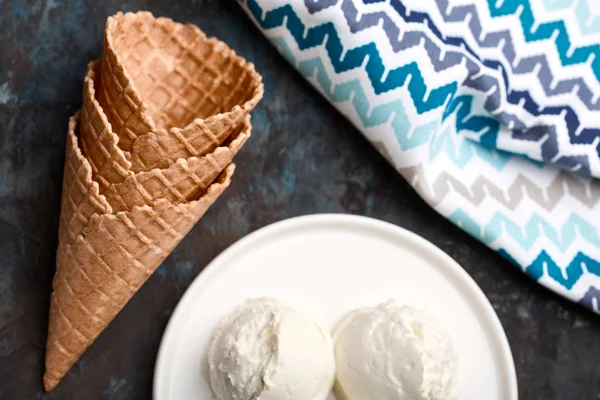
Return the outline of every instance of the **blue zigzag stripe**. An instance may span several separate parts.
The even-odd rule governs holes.
[[[332,23],[327,23],[307,29],[289,4],[267,12],[263,19],[261,8],[255,0],[248,0],[248,8],[263,29],[271,29],[285,24],[288,30],[302,50],[323,44],[326,38],[325,48],[336,72],[341,72],[362,66],[367,58],[365,70],[374,89],[377,94],[402,86],[410,75],[411,77],[408,88],[417,111],[422,113],[441,106],[449,96],[454,96],[458,83],[454,82],[431,90],[430,94],[426,100],[427,87],[416,63],[411,63],[390,71],[385,80],[381,80],[385,69],[378,51],[374,43],[369,44],[348,50],[343,58],[341,41]],[[576,168],[585,173],[590,173],[586,155],[567,158],[563,157],[555,162],[568,168]],[[486,146],[495,147],[499,122],[493,118],[480,117],[482,122],[486,121],[491,132],[479,141]],[[567,125],[579,142],[585,142],[584,137],[589,139],[590,132],[585,130],[579,135],[574,134],[579,122],[574,112],[567,111]],[[550,141],[549,148],[557,150],[556,139]],[[562,112],[560,106],[546,109],[558,113]],[[544,156],[552,157],[553,152],[544,152]],[[528,132],[521,133],[525,139]],[[459,102],[465,98],[453,99]],[[531,105],[526,101],[525,105]],[[597,151],[600,152],[600,144]]]
[[[476,132],[488,131],[479,137],[478,141],[486,146],[495,148],[499,127],[498,121],[492,118],[481,116],[472,116],[465,120],[469,116],[474,97],[467,95],[455,96],[447,107],[442,119],[458,109],[456,126],[457,132],[468,130]],[[421,135],[411,135],[412,143],[407,143],[406,138],[407,117],[403,114],[396,117],[393,127],[402,149],[407,149],[426,142],[430,136],[429,129],[423,129],[417,128],[416,132]],[[545,135],[550,136],[544,144],[544,149],[551,149],[542,153],[547,157],[552,157],[558,150],[556,134],[553,128],[546,131],[540,131],[539,127],[520,134],[523,140],[538,140]],[[354,105],[361,118],[364,125],[368,127],[387,122],[396,105],[388,105],[389,111],[385,111],[381,105],[372,115],[377,116],[383,113],[384,117],[366,119],[367,107],[361,115],[361,110],[357,106],[362,102],[366,102],[366,96],[362,96],[360,102],[358,97],[354,100]],[[583,173],[590,174],[589,163],[586,156],[574,156],[568,157],[564,156],[554,161],[558,164],[568,168],[578,170]],[[331,79],[321,77],[326,73],[322,65],[316,66],[309,63],[301,68],[320,68],[317,77],[324,91],[331,97],[330,89]],[[296,64],[295,58],[287,46],[279,42],[281,50],[285,57],[294,65]],[[305,76],[312,76],[313,70],[304,73]],[[357,90],[364,94],[362,87]],[[333,98],[332,101],[343,101]],[[496,161],[493,166],[497,167]]]
[[[402,149],[406,150],[423,145],[428,141],[431,134],[438,126],[438,121],[433,121],[414,127],[414,133],[408,136],[411,129],[411,123],[400,100],[393,101],[386,104],[376,106],[372,110],[359,80],[354,80],[338,84],[331,90],[331,80],[327,75],[324,67],[320,58],[300,62],[298,70],[306,77],[312,76],[316,73],[317,81],[330,100],[334,102],[344,102],[352,99],[352,103],[363,124],[366,128],[380,125],[389,121],[393,115],[391,125]]]
[[[562,64],[567,65],[586,63],[590,56],[593,55],[594,59],[591,64],[593,72],[597,80],[600,82],[600,45],[592,45],[574,48],[571,55],[568,54],[571,46],[570,39],[565,25],[563,21],[557,21],[541,23],[533,33],[532,28],[535,22],[529,1],[525,0],[514,0],[499,2],[503,4],[497,5],[495,0],[488,0],[488,6],[492,17],[497,17],[515,14],[520,7],[522,7],[522,11],[519,17],[525,39],[528,42],[550,39],[555,31],[559,32],[555,40],[555,44]]]
[[[523,108],[533,116],[548,115],[561,115],[565,113],[565,120],[571,144],[593,144],[597,137],[600,137],[600,129],[590,128],[584,128],[579,131],[581,123],[574,110],[568,106],[562,106],[540,107],[527,91],[510,90],[508,75],[503,64],[497,61],[481,59],[468,45],[462,38],[452,37],[444,37],[435,24],[427,14],[413,11],[409,13],[400,0],[392,0],[391,4],[401,18],[407,22],[416,23],[426,23],[430,30],[439,40],[449,45],[465,49],[467,53],[492,70],[501,70],[504,86],[508,89],[506,99],[510,104],[519,105],[523,102]],[[555,133],[550,128],[544,131],[550,135],[550,141],[546,144],[557,150],[543,154],[545,160],[552,160],[558,151],[558,141]],[[589,162],[585,156],[579,156],[575,163],[582,163],[580,171],[589,174]],[[514,139],[521,140],[527,137],[529,129],[518,129],[519,133],[511,135]],[[554,162],[568,168],[573,168],[574,161],[568,158]],[[488,88],[484,88],[467,78],[465,84],[471,87],[486,92]],[[506,115],[499,115],[495,117],[501,120],[506,126],[510,120],[514,120],[514,116]],[[596,152],[600,157],[600,142],[596,148]],[[531,129],[537,130],[548,127],[537,126]],[[517,127],[522,123],[518,120]],[[507,0],[505,4],[511,2]],[[480,78],[480,83],[484,80]]]
[[[369,115],[370,105],[358,80],[343,83],[334,87],[323,66],[322,61],[318,58],[299,63],[299,71],[306,77],[315,76],[321,88],[333,102],[344,102],[352,99],[353,105],[365,127],[375,126],[389,121],[390,117],[395,113],[392,125],[403,151],[423,144],[431,139],[431,122],[417,127],[412,138],[407,138],[406,133],[411,127],[400,101],[394,101],[387,104],[375,107]],[[551,240],[558,249],[564,251],[575,239],[577,232],[593,245],[600,247],[600,240],[595,227],[579,216],[575,214],[568,219],[560,232],[545,220],[537,215],[532,216],[526,226],[524,235],[519,225],[500,213],[496,214],[485,227],[483,236],[479,235],[480,229],[477,224],[459,209],[450,219],[463,227],[486,244],[490,244],[505,233],[510,236],[525,249],[530,248],[540,236],[544,235]],[[295,63],[295,58],[282,37],[273,41],[279,46],[290,62]],[[452,159],[457,165],[463,166],[466,158],[472,157],[465,148],[461,156]],[[470,129],[479,130],[477,117],[471,117],[462,123],[473,125]],[[441,144],[435,141],[430,141],[437,151],[431,153],[433,157],[440,152]],[[466,116],[467,112],[463,114],[459,111],[456,118],[459,122]],[[455,149],[452,145],[452,151],[447,151],[448,155],[454,154]],[[508,157],[503,160],[503,164],[508,161]],[[489,161],[487,156],[484,160]]]
[[[566,289],[571,290],[572,288],[584,274],[583,265],[585,265],[588,272],[595,275],[600,276],[600,262],[579,251],[571,262],[566,267],[562,268],[544,251],[541,251],[531,264],[524,267],[524,272],[529,276],[536,281],[547,275]],[[521,267],[510,255],[505,249],[499,249],[498,253],[508,260],[519,267]],[[593,291],[588,291],[589,295],[584,296],[582,303],[592,309],[591,299],[588,304],[586,296],[590,297],[597,294]],[[595,289],[591,286],[590,290]]]
[[[335,72],[339,73],[361,67],[367,59],[365,70],[376,94],[380,94],[404,85],[409,75],[411,79],[408,85],[415,106],[420,114],[443,106],[448,97],[452,96],[457,91],[457,83],[453,82],[431,90],[426,100],[427,87],[415,61],[390,71],[385,80],[382,80],[385,68],[374,42],[355,48],[347,50],[342,58],[343,47],[333,23],[326,23],[306,30],[305,26],[289,4],[268,12],[263,21],[254,11],[258,11],[249,4],[259,5],[253,0],[248,0],[249,7],[264,29],[271,29],[282,25],[287,18],[287,28],[296,41],[300,49],[305,50],[323,44],[327,38],[325,46]]]
[[[496,60],[481,58],[468,44],[465,40],[459,37],[443,36],[433,21],[427,14],[413,11],[408,13],[404,5],[398,0],[393,0],[391,4],[402,19],[409,23],[427,24],[431,32],[442,42],[453,47],[460,48],[461,52],[454,53],[446,52],[443,61],[430,54],[430,60],[437,71],[460,63],[465,51],[473,58],[491,70],[500,70],[502,75],[502,81],[506,90],[510,95],[507,99],[510,104],[517,105],[523,98],[527,111],[534,115],[550,114],[554,116],[553,109],[546,112],[530,97],[528,92],[510,91],[509,79],[504,65]],[[426,46],[434,47],[436,54],[442,53],[433,42],[425,35],[420,32],[406,32],[403,39],[399,42],[398,37],[400,30],[384,12],[363,13],[357,20],[358,13],[351,0],[343,0],[342,8],[347,22],[353,33],[363,30],[376,25],[383,21],[383,28],[395,52],[410,46],[405,43],[411,41],[411,45],[417,45],[419,42],[411,38],[406,39],[406,35],[422,34],[426,41]],[[306,4],[311,13],[324,9],[326,5],[331,5],[335,2],[331,0],[326,4],[315,1],[311,3],[307,0]],[[580,98],[589,109],[600,109],[600,102],[591,103],[591,95]],[[549,94],[551,81],[543,81],[542,85],[546,93]],[[487,89],[478,88],[473,82],[467,80],[465,84],[487,93]],[[476,65],[467,68],[474,73],[479,69]],[[571,86],[563,92],[569,92],[573,90]],[[487,77],[497,82],[494,76]],[[580,89],[577,94],[584,94]]]
[[[439,56],[442,52],[428,36],[421,32],[407,32],[403,35],[402,40],[398,40],[400,29],[394,23],[388,15],[383,12],[364,13],[357,19],[358,13],[351,0],[342,0],[342,10],[347,22],[353,33],[377,25],[383,20],[383,29],[395,52],[418,44],[421,40],[425,40],[425,46],[431,62],[436,71],[458,64],[462,59],[463,52],[458,53],[446,52],[443,60]],[[543,142],[541,155],[543,160],[549,161],[569,169],[577,170],[582,173],[590,174],[589,161],[587,155],[554,157],[559,153],[559,143],[555,126],[535,126],[527,129],[522,122],[514,116],[506,113],[502,113],[494,117],[506,126],[512,121],[516,125],[511,137],[516,140],[537,141],[547,135],[547,139]],[[456,46],[460,44],[467,52],[493,70],[499,69],[503,72],[504,88],[508,88],[508,77],[501,63],[490,60],[481,60],[470,48],[463,39],[451,37],[442,38],[441,34],[429,17],[425,14],[417,12],[408,13],[403,5],[397,1],[392,3],[400,16],[408,22],[428,23],[433,33],[447,43]],[[527,91],[508,91],[507,101],[515,106],[522,103],[527,110],[534,115],[544,113],[553,115],[564,111],[568,129],[573,135],[579,127],[579,121],[573,110],[569,107],[550,107],[541,110]],[[501,83],[493,76],[479,73],[477,79],[467,78],[464,84],[485,93],[491,93],[485,102],[487,111],[496,109],[499,101],[500,92],[489,90]],[[472,77],[480,67],[469,60],[466,67]],[[314,13],[317,8],[313,2],[310,11]],[[595,135],[593,131],[585,131],[584,135]],[[575,135],[578,141],[582,141],[581,136]],[[597,151],[600,152],[600,144]]]
[[[322,44],[327,39],[325,47],[335,72],[339,73],[362,66],[365,60],[368,59],[365,70],[374,90],[378,94],[403,86],[407,78],[411,76],[408,88],[413,102],[418,113],[422,114],[435,108],[441,108],[448,98],[453,98],[449,105],[452,112],[461,105],[467,105],[468,109],[461,107],[465,115],[469,115],[472,96],[465,95],[454,98],[457,88],[457,82],[451,83],[431,90],[426,100],[427,87],[416,63],[411,63],[393,70],[389,71],[385,81],[381,81],[385,69],[378,51],[374,43],[348,50],[343,58],[341,58],[343,48],[337,32],[332,23],[326,23],[309,29],[308,30],[289,4],[270,11],[262,19],[262,11],[256,0],[247,0],[248,8],[263,29],[272,29],[281,25],[285,22],[288,30],[302,51]],[[477,131],[488,129],[489,133],[481,143],[494,147],[499,124],[494,118],[478,116],[476,120],[471,119],[463,124],[457,118],[457,129],[468,129],[473,126]],[[288,49],[287,58],[291,57]]]
[[[600,18],[596,15],[589,25],[588,23],[588,19],[592,12],[589,8],[587,1],[579,1],[576,5],[575,12],[578,22],[578,27],[584,36],[593,34],[600,33]],[[544,0],[544,6],[547,11],[560,11],[569,8],[573,5],[573,1],[571,0],[556,1]]]
[[[435,125],[426,124],[413,128],[414,135],[403,137],[402,133],[411,130],[411,125],[400,102],[387,104],[375,107],[369,112],[370,104],[358,80],[335,85],[327,74],[321,60],[317,58],[300,62],[298,67],[305,76],[315,77],[319,85],[332,101],[351,101],[364,126],[373,126],[390,121],[393,109],[397,114],[391,122],[403,149],[423,145],[427,140],[439,155],[444,150],[450,155],[449,149],[457,150],[444,136],[453,131],[450,125],[441,135],[434,129]],[[405,66],[397,69],[397,77],[380,82],[384,69],[379,54],[373,58],[374,46],[367,45],[347,51],[344,59],[340,59],[342,52],[341,43],[332,24],[325,24],[305,30],[304,26],[289,5],[266,13],[265,18],[261,20],[262,12],[255,0],[248,0],[248,8],[254,17],[264,29],[283,25],[284,20],[288,29],[302,50],[322,43],[328,38],[325,47],[336,72],[344,71],[362,65],[366,57],[367,74],[377,93],[377,81],[381,90],[387,85],[403,85],[409,75],[414,79],[413,72]],[[542,236],[547,237],[559,249],[564,250],[574,241],[577,234],[592,244],[600,247],[600,239],[595,227],[577,215],[573,215],[559,230],[535,214],[529,219],[524,231],[510,219],[500,213],[495,214],[482,231],[477,223],[459,208],[449,219],[485,243],[490,244],[503,235],[512,237],[521,246],[529,248]],[[569,290],[586,271],[600,277],[600,262],[580,251],[563,271],[546,252],[542,251],[531,264],[524,268],[535,280],[546,274]],[[451,88],[447,85],[433,90],[446,90],[443,103],[450,98],[442,116],[442,121],[452,113],[456,115],[456,129],[471,129],[483,133],[484,141],[495,144],[494,126],[489,124],[489,118],[478,116],[468,117],[473,96],[458,95],[455,88]],[[294,56],[281,37],[279,43],[283,54],[296,65]],[[420,97],[426,93],[426,87],[417,67],[421,86]],[[431,97],[419,103],[421,107],[426,107]],[[460,162],[469,156],[459,155],[456,159]],[[417,132],[428,139],[414,138]],[[508,258],[512,257],[507,251],[500,250]],[[272,12],[281,13],[274,16]]]
[[[286,21],[288,30],[298,45],[302,50],[322,44],[327,36],[326,49],[334,70],[338,73],[362,66],[364,59],[369,58],[365,68],[368,77],[376,93],[379,94],[402,86],[410,74],[411,78],[408,88],[418,113],[422,113],[442,106],[449,96],[453,99],[449,104],[453,110],[462,104],[467,104],[469,108],[464,110],[465,114],[469,114],[472,97],[465,95],[454,98],[457,88],[456,82],[431,90],[427,100],[423,100],[427,91],[424,80],[416,63],[412,63],[389,72],[385,82],[380,82],[385,68],[374,43],[348,50],[345,57],[341,59],[342,47],[341,42],[333,24],[328,23],[307,29],[289,4],[270,11],[262,19],[262,11],[256,0],[247,0],[248,8],[263,29],[270,29],[280,26]],[[491,132],[484,140],[486,145],[494,146],[499,124],[495,119],[486,117],[477,117],[477,123],[467,123],[461,128],[466,129],[470,126],[475,126],[480,130],[486,128]]]
[[[334,87],[331,79],[327,73],[319,57],[298,63],[298,69],[304,77],[315,77],[324,94],[333,102],[344,102],[352,99],[353,106],[362,123],[366,127],[376,126],[389,122],[390,118],[394,115],[391,125],[401,149],[407,150],[430,142],[430,162],[443,152],[458,168],[464,168],[471,159],[476,156],[498,170],[502,170],[512,157],[512,154],[495,149],[480,146],[470,141],[461,140],[456,144],[447,137],[457,131],[447,127],[438,131],[442,133],[436,137],[437,121],[424,124],[416,127],[409,137],[411,126],[401,101],[394,101],[371,108],[368,98],[358,80],[343,83]],[[456,122],[457,129],[479,131],[487,127],[481,116],[469,116],[472,99],[469,95],[455,98],[443,118],[446,118],[457,109]],[[283,37],[271,38],[286,59],[293,65],[297,64],[296,58]],[[488,131],[491,141],[493,141],[498,128]],[[486,141],[485,134],[482,141]]]
[[[566,9],[572,6],[573,2],[572,0],[543,0],[544,6],[546,10],[551,11],[558,11]]]
[[[303,61],[298,64],[298,69],[304,77],[315,77],[324,94],[333,102],[344,102],[352,99],[352,104],[363,125],[368,128],[390,122],[392,117],[391,126],[402,150],[407,150],[427,143],[436,132],[440,121],[433,121],[414,127],[410,136],[412,126],[402,104],[399,100],[373,107],[372,108],[359,80],[354,80],[342,83],[334,87],[331,79],[327,74],[321,59],[317,58]],[[434,150],[430,153],[432,161],[442,149],[446,150],[448,156],[458,167],[463,168],[473,157],[477,156],[496,169],[501,171],[513,155],[507,153],[483,147],[469,141],[461,140],[457,148],[451,140],[436,138],[431,141]],[[452,102],[456,108],[460,108],[457,117],[456,126],[462,129],[472,129],[478,131],[485,127],[481,121],[482,117],[474,116],[467,118],[470,108],[470,102],[466,99],[458,99]],[[297,64],[296,58],[283,37],[271,39],[285,58],[293,65]],[[450,133],[449,127],[443,132]],[[495,131],[490,131],[493,139]],[[466,104],[465,108],[460,106]]]
[[[526,57],[513,67],[514,52],[510,35],[508,31],[495,32],[488,35],[491,40],[483,40],[479,39],[481,27],[475,6],[471,5],[464,5],[454,8],[450,16],[444,11],[448,7],[447,0],[437,0],[437,5],[443,18],[450,21],[456,21],[468,14],[474,17],[469,24],[475,38],[482,47],[496,48],[501,40],[505,42],[502,50],[509,61],[508,68],[496,60],[488,59],[482,59],[468,44],[465,40],[459,37],[444,37],[433,21],[427,14],[413,11],[410,14],[399,0],[393,0],[391,4],[401,18],[408,22],[426,24],[437,38],[445,44],[459,48],[463,50],[492,70],[500,70],[505,87],[510,94],[510,87],[506,69],[511,69],[514,74],[530,74],[538,63],[541,67],[538,73],[538,78],[547,96],[551,96],[564,93],[570,93],[578,86],[577,94],[588,109],[595,110],[600,109],[600,102],[593,101],[594,95],[583,79],[570,77],[566,80],[555,79],[544,55]],[[350,26],[357,28],[363,24],[370,25],[369,20],[383,18],[385,33],[391,33],[386,27],[385,17],[378,13],[366,13],[362,15],[359,24],[353,21],[351,9],[343,11]],[[312,12],[316,12],[331,5],[335,4],[338,0],[328,0],[316,5],[320,0],[313,0],[313,4],[307,0],[306,4]],[[389,40],[394,44],[396,35],[388,34]],[[585,2],[581,2],[586,8]],[[370,1],[362,0],[366,3]]]
[[[570,65],[588,62],[587,61],[590,55],[594,54],[595,58],[592,64],[592,69],[596,78],[600,83],[600,46],[597,45],[575,48],[571,56],[567,54],[571,45],[564,22],[560,21],[549,22],[540,24],[535,32],[530,32],[534,22],[533,14],[528,0],[506,0],[496,7],[497,0],[487,0],[490,11],[492,17],[504,16],[514,14],[520,6],[523,6],[523,10],[520,16],[520,20],[525,39],[528,42],[549,39],[555,30],[559,30],[559,34],[555,41],[559,56],[563,65]],[[450,38],[447,42],[444,37],[428,15],[424,13],[415,12],[407,13],[406,9],[400,0],[392,0],[392,5],[404,19],[410,22],[426,22],[434,34],[441,40],[448,44],[456,46],[466,46],[465,49],[471,54],[478,58],[474,51],[460,38]],[[372,2],[367,0],[362,0],[366,3]]]
[[[442,51],[427,35],[419,31],[406,32],[400,37],[400,29],[385,12],[362,13],[358,20],[358,11],[351,0],[342,0],[342,10],[351,31],[355,33],[373,26],[378,26],[382,20],[382,28],[395,52],[401,51],[410,47],[415,46],[424,41],[428,56],[435,70],[439,71],[460,63],[463,58],[464,52],[445,52],[444,57],[440,58]],[[538,141],[545,137],[541,150],[542,160],[550,161],[558,165],[587,174],[591,173],[587,155],[555,157],[559,152],[559,143],[555,126],[535,126],[531,128],[525,128],[524,124],[514,116],[506,113],[502,113],[494,118],[507,126],[512,121],[515,127],[512,137],[517,140]],[[475,80],[469,77],[463,84],[485,93],[491,93],[485,102],[487,111],[497,108],[501,92],[489,90],[501,84],[493,75],[479,74]],[[402,3],[393,3],[401,17],[409,22],[426,22],[431,25],[438,36],[442,36],[426,14],[415,12],[408,14]],[[540,112],[539,108],[527,91],[514,91],[508,96],[509,103],[518,104],[522,102],[526,109],[533,110],[535,114]],[[324,8],[328,5],[332,5],[335,1],[323,2],[312,2],[308,1],[304,2],[312,14]],[[570,107],[551,109],[552,113],[566,109],[566,117],[568,122],[578,119]],[[446,37],[445,41],[463,45],[471,55],[475,54],[461,38]],[[472,77],[480,67],[471,61],[467,61],[467,69]],[[486,66],[492,69],[502,66],[498,61],[484,61]],[[508,80],[507,74],[503,73],[505,88]],[[572,126],[572,131],[577,129],[578,123]]]
[[[339,73],[361,67],[367,59],[364,68],[376,94],[380,94],[403,86],[410,75],[410,80],[408,88],[415,106],[420,114],[443,106],[447,99],[455,94],[457,90],[457,83],[453,82],[440,87],[428,90],[417,64],[413,62],[390,71],[385,80],[382,80],[385,71],[385,67],[375,44],[371,43],[347,50],[342,58],[343,47],[337,31],[332,23],[327,23],[307,29],[289,4],[269,11],[262,19],[262,11],[256,0],[247,0],[248,8],[261,27],[266,30],[278,27],[285,23],[288,30],[302,51],[323,44],[327,38],[325,47],[335,72]]]
[[[596,228],[575,213],[567,220],[560,231],[555,228],[542,218],[534,214],[525,225],[523,233],[520,226],[498,211],[485,226],[482,233],[481,226],[459,207],[452,215],[448,216],[448,219],[488,246],[501,236],[506,235],[510,236],[516,244],[527,250],[541,237],[548,239],[560,250],[564,251],[575,239],[578,231],[579,237],[600,248],[600,240]],[[531,264],[527,266],[517,262],[507,250],[501,248],[498,252],[513,263],[524,268],[525,272],[535,280],[539,280],[545,272],[558,283],[570,290],[583,274],[582,262],[586,267],[588,272],[595,275],[600,276],[600,262],[579,251],[574,259],[565,267],[565,277],[562,270],[546,252],[542,251]]]
[[[483,59],[479,57],[477,53],[469,46],[465,40],[459,37],[445,37],[437,27],[433,20],[425,13],[413,11],[409,13],[400,0],[392,0],[391,4],[397,12],[405,21],[425,24],[429,27],[431,31],[438,39],[446,44],[460,48],[464,48],[468,53],[490,68],[493,69],[501,69],[505,87],[509,87],[507,75],[503,65],[496,61]],[[442,15],[446,14],[444,10],[448,6],[446,3],[437,3]],[[507,0],[503,2],[505,7],[510,3],[515,0]],[[599,73],[594,69],[595,76],[599,78]],[[495,3],[495,0],[488,0],[488,4]],[[519,0],[527,3],[528,8],[529,6],[527,0]],[[477,14],[475,8],[471,14]],[[588,61],[586,57],[580,62]],[[362,0],[366,3],[370,2],[367,0]],[[528,12],[532,13],[530,7]],[[518,6],[514,7],[515,12]],[[530,20],[533,21],[532,15]]]
[[[517,59],[515,50],[512,44],[512,38],[510,30],[506,28],[500,31],[488,32],[484,35],[476,6],[468,5],[452,6],[450,13],[447,12],[449,7],[449,0],[437,0],[436,4],[444,20],[450,22],[460,22],[467,23],[474,39],[481,48],[500,50],[507,62],[506,69],[512,70],[514,74],[535,74],[548,97],[564,93],[571,93],[575,91],[577,95],[589,109],[597,110],[600,105],[596,98],[596,93],[589,88],[587,82],[580,76],[575,77],[569,74],[564,77],[554,75],[544,53]],[[501,49],[497,49],[502,44]]]
[[[578,238],[582,239],[595,246],[600,248],[600,239],[596,227],[577,214],[572,214],[559,230],[542,217],[534,213],[524,225],[516,223],[510,218],[497,211],[483,228],[463,210],[458,209],[448,218],[484,243],[490,245],[502,236],[508,236],[524,250],[528,250],[539,238],[543,237],[553,243],[556,248],[563,252]]]
[[[478,144],[469,140],[458,139],[457,143],[452,139],[455,134],[455,130],[449,125],[444,128],[439,128],[432,139],[429,143],[429,163],[433,162],[440,154],[445,154],[450,161],[459,168],[463,169],[473,157],[477,157],[490,165],[500,172],[513,157],[511,153],[501,151]]]
[[[266,13],[265,18],[261,19],[262,11],[255,0],[248,0],[248,8],[254,17],[264,29],[281,26],[285,20],[287,28],[302,50],[324,42],[326,35],[328,39],[325,47],[336,72],[340,72],[363,64],[368,56],[366,67],[371,69],[367,74],[375,89],[374,78],[380,85],[381,90],[386,84],[402,82],[412,73],[404,67],[399,68],[398,74],[405,73],[404,78],[400,75],[394,80],[381,81],[384,68],[379,57],[373,58],[371,52],[377,49],[368,45],[349,50],[344,59],[340,59],[342,51],[340,39],[331,24],[324,24],[314,28],[307,29],[304,36],[305,27],[288,5]],[[560,249],[565,250],[575,239],[576,233],[592,244],[600,246],[598,235],[595,227],[575,214],[558,230],[537,215],[533,215],[523,233],[513,221],[498,212],[482,231],[477,223],[459,208],[449,219],[485,243],[491,244],[505,230],[504,234],[512,237],[518,243],[529,249],[541,235],[547,237]],[[364,126],[373,126],[388,121],[391,117],[391,110],[401,104],[399,102],[394,106],[388,104],[376,107],[369,113],[370,105],[358,80],[335,85],[327,74],[319,58],[302,62],[298,65],[303,75],[315,77],[322,90],[334,101],[346,101],[351,100]],[[581,252],[566,266],[565,273],[544,250],[525,270],[531,276],[538,280],[545,273],[569,290],[584,273],[584,269],[593,274],[600,276],[600,262]],[[457,117],[456,127],[463,124],[479,132],[486,130],[482,137],[488,136],[488,141],[495,142],[493,128],[488,125],[485,117],[475,116],[462,121],[468,115],[473,97],[456,94],[456,88],[448,91],[447,85],[436,90],[445,89],[450,99],[442,117],[442,121],[454,112]],[[438,154],[442,152],[442,147],[450,148],[450,142],[441,138],[454,129],[448,128],[443,135],[435,136],[429,142],[433,149],[436,145]],[[396,135],[401,146],[408,148],[423,144],[424,140]],[[401,113],[405,117],[392,122],[393,126],[401,127],[405,133],[411,127],[405,113]],[[281,47],[282,52],[292,63],[296,62],[290,49]],[[428,129],[422,128],[421,134],[430,137],[437,132],[427,133]],[[419,95],[427,93],[421,74],[419,84],[425,89]],[[505,251],[500,250],[508,258],[512,257]],[[426,101],[422,100],[420,105],[425,107]],[[273,16],[272,11],[281,13]],[[372,58],[377,61],[371,64]],[[337,58],[331,57],[333,53]],[[280,44],[285,42],[281,39]]]

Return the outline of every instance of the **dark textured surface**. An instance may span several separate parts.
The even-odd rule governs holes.
[[[415,232],[436,244],[462,265],[484,291],[498,313],[512,347],[522,399],[595,399],[600,397],[600,318],[535,285],[507,262],[432,211],[348,122],[335,112],[276,52],[251,24],[233,1],[218,0],[210,1],[161,0],[143,1],[0,1],[0,399],[150,399],[154,363],[162,332],[176,303],[193,279],[211,259],[239,238],[271,222],[298,215],[329,212],[362,214],[389,221]],[[255,64],[265,80],[266,96],[253,114],[253,137],[237,158],[238,169],[232,185],[89,350],[52,394],[42,394],[42,379],[49,296],[54,266],[67,119],[81,104],[82,79],[87,62],[101,55],[104,18],[118,10],[146,9],[182,21],[194,23],[210,35],[218,36]]]

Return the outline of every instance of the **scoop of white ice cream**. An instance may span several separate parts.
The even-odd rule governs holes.
[[[328,332],[323,329],[307,315],[273,299],[262,298],[248,301],[222,320],[215,330],[208,354],[211,387],[216,400],[323,400],[331,390],[335,375],[335,363],[331,338]]]
[[[457,367],[457,358],[449,336],[437,320],[418,310],[391,301],[375,307],[357,310],[351,313],[338,327],[334,335],[334,343],[337,372],[336,393],[339,398],[346,400],[370,400],[374,399],[405,400],[442,400],[456,399]]]

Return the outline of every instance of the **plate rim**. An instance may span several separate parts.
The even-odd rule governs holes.
[[[338,214],[326,213],[299,216],[281,220],[262,227],[239,239],[224,250],[211,261],[206,266],[194,279],[179,300],[163,332],[156,359],[153,377],[152,395],[153,399],[157,399],[159,393],[164,393],[166,381],[171,381],[160,377],[170,378],[167,360],[167,352],[173,345],[176,336],[175,329],[180,325],[179,320],[185,321],[186,310],[192,305],[196,288],[201,287],[212,278],[227,261],[235,256],[246,247],[275,235],[281,231],[302,229],[311,225],[318,226],[326,224],[339,225],[349,225],[355,228],[365,227],[384,231],[399,239],[414,244],[432,253],[446,262],[440,267],[449,269],[456,274],[471,296],[476,297],[486,319],[486,323],[493,332],[497,339],[495,344],[502,358],[499,362],[503,366],[501,370],[509,384],[508,392],[510,400],[518,400],[518,389],[516,369],[507,336],[498,316],[486,295],[473,279],[459,263],[437,246],[423,237],[407,229],[389,222],[370,217],[348,214]]]

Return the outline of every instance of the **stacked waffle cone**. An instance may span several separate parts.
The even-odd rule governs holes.
[[[52,390],[134,294],[228,186],[235,168],[232,159],[250,136],[251,128],[249,113],[263,96],[263,85],[254,68],[219,40],[206,37],[196,26],[179,24],[164,18],[155,18],[148,12],[117,14],[107,19],[103,59],[89,63],[84,83],[82,109],[69,120],[56,269],[51,297],[44,383],[46,390]]]

